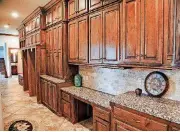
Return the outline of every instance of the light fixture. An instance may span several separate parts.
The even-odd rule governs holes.
[[[10,25],[6,24],[5,23],[4,28],[9,28],[9,26]]]
[[[11,13],[12,17],[16,18],[20,17],[19,16],[17,12],[13,12]]]

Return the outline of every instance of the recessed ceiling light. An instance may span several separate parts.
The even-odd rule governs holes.
[[[12,12],[11,16],[12,14],[12,17],[16,18],[20,17],[19,16],[17,12]]]
[[[5,23],[4,28],[9,28],[9,26],[10,25],[6,24]]]

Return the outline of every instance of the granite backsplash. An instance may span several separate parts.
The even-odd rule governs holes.
[[[128,91],[133,91],[137,88],[139,88],[143,89],[143,93],[146,93],[144,89],[144,82],[146,77],[150,72],[155,71],[159,71],[165,73],[169,79],[169,88],[168,92],[162,97],[175,100],[179,100],[180,102],[180,70],[167,70],[147,69],[138,68],[130,69],[113,69],[96,67],[80,66],[79,68],[79,72],[83,78],[82,85],[85,87],[93,89],[107,93],[114,95],[118,95],[124,93]]]

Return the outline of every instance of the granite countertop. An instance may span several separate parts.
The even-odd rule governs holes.
[[[55,83],[64,83],[66,81],[61,79],[60,79],[52,77],[53,76],[45,75],[40,75],[41,78],[48,80]]]
[[[71,94],[73,95],[81,98],[88,101],[103,107],[106,108],[111,109],[110,105],[110,101],[113,99],[114,99],[115,96],[108,94],[93,90],[88,88],[82,87],[79,88],[74,86],[72,86],[70,87],[62,88],[61,90]]]
[[[141,112],[157,117],[161,118],[174,123],[180,124],[180,102],[162,98],[157,98],[151,97],[144,95],[140,96],[136,96],[135,92],[127,92],[127,93],[116,96],[115,98],[110,101],[110,102],[124,106],[138,111]]]

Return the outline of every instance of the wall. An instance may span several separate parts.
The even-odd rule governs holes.
[[[4,56],[6,64],[7,72],[8,76],[10,76],[11,70],[10,62],[9,57],[9,48],[19,48],[19,38],[15,36],[7,36],[1,35],[0,38],[0,46],[4,46],[4,51],[5,55]]]
[[[124,93],[128,91],[133,91],[137,88],[139,88],[143,89],[143,93],[146,93],[144,89],[144,82],[146,77],[149,73],[153,71],[157,71],[157,70],[147,69],[137,69],[139,68],[131,69],[112,69],[93,67],[88,67],[80,66],[80,74],[82,75],[83,79],[83,86],[107,93],[111,94],[116,95]],[[168,92],[162,97],[175,100],[179,100],[180,102],[179,94],[180,96],[180,70],[158,70],[166,74],[169,79],[169,82],[170,84]]]
[[[0,58],[4,58],[4,46],[0,46]]]

